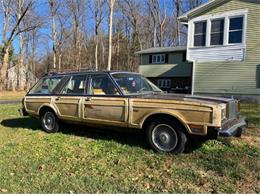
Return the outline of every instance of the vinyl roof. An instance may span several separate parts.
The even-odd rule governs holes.
[[[186,51],[187,47],[185,46],[177,46],[175,47],[156,47],[150,48],[136,52],[135,54],[145,54],[160,53],[171,52]]]

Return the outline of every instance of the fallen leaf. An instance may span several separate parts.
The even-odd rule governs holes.
[[[7,192],[7,189],[0,189],[0,192],[5,193]]]
[[[45,165],[41,165],[37,168],[41,171],[43,171],[45,169]]]

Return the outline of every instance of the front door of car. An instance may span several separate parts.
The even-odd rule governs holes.
[[[61,89],[60,93],[55,96],[54,100],[54,104],[56,107],[59,113],[61,119],[63,119],[71,121],[80,121],[82,120],[81,115],[81,110],[80,105],[81,107],[81,102],[85,93],[86,77],[87,76],[83,74],[81,75],[72,75],[65,84],[63,88]]]
[[[105,74],[93,74],[89,75],[88,94],[83,100],[83,120],[89,123],[101,124],[114,125],[123,126],[127,126],[128,108],[128,103],[127,98],[123,97],[118,88],[117,88],[108,74],[104,73]]]

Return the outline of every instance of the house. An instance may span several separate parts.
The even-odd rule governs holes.
[[[149,48],[135,53],[139,55],[139,72],[142,74],[164,91],[180,93],[190,93],[192,76],[192,63],[187,62],[186,57],[186,47],[180,46],[178,47],[159,47]]]
[[[18,69],[18,65],[14,65],[9,68],[8,67],[7,76],[7,89],[10,90],[15,90],[17,87],[19,82],[20,82],[24,83],[27,88],[29,88],[33,85],[34,85],[37,80],[38,80],[36,76],[30,71],[25,69],[21,71],[20,75]],[[19,73],[19,77],[18,75]]]
[[[221,96],[233,96],[245,99],[256,101],[260,103],[260,0],[212,0],[182,15],[179,19],[182,23],[188,26],[187,55],[187,60],[193,62],[192,91],[193,94],[201,94]]]

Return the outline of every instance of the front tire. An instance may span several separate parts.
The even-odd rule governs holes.
[[[49,111],[45,111],[41,116],[41,122],[43,130],[48,133],[54,133],[58,131],[59,129],[59,120],[55,114],[54,112],[47,110]]]
[[[153,150],[157,151],[158,152],[164,152],[173,153],[175,154],[184,152],[187,141],[187,137],[182,126],[175,122],[171,120],[167,119],[159,118],[150,123],[147,128],[147,138],[149,143]]]

